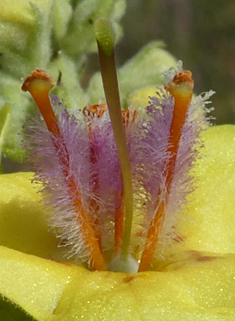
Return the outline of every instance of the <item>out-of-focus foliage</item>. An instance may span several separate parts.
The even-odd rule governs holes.
[[[89,60],[88,68],[84,70],[86,59],[84,54],[96,50],[96,46],[93,36],[93,21],[101,16],[106,16],[112,18],[117,33],[121,35],[121,29],[118,23],[125,10],[125,0],[105,1],[105,6],[101,0],[91,1],[65,0],[58,2],[54,1],[36,0],[30,2],[11,0],[5,0],[1,2],[0,25],[0,55],[0,107],[7,101],[14,106],[8,139],[4,147],[5,154],[15,160],[22,161],[25,153],[18,147],[23,136],[14,134],[21,131],[21,127],[25,120],[25,113],[21,111],[33,112],[32,104],[27,95],[20,93],[21,79],[37,67],[44,68],[51,72],[53,77],[57,77],[59,70],[62,71],[62,81],[65,87],[60,87],[57,93],[67,99],[67,105],[76,108],[88,101],[90,97],[81,89],[88,84],[93,71],[92,66],[97,67],[97,58]],[[235,27],[235,4],[233,0],[221,1],[217,0],[213,1],[174,0],[129,0],[127,4],[127,12],[122,21],[125,32],[122,40],[119,44],[117,54],[118,65],[122,65],[150,40],[162,40],[166,45],[168,50],[176,57],[183,60],[185,68],[192,70],[196,85],[196,92],[212,89],[217,93],[213,103],[215,109],[216,123],[233,123],[235,119],[234,111],[235,89],[235,41],[234,37]],[[94,95],[94,79],[88,91],[92,93],[91,99],[102,96],[98,94]],[[122,93],[124,105],[128,103],[128,98]],[[64,88],[70,87],[70,95]],[[82,84],[78,80],[82,76]]]
[[[76,109],[84,107],[87,102],[96,103],[105,98],[100,75],[96,74],[93,78],[87,75],[84,68],[88,54],[97,50],[95,41],[93,24],[95,20],[101,17],[111,19],[116,35],[116,39],[120,38],[122,31],[119,22],[125,11],[126,4],[125,0],[92,0],[74,1],[64,0],[60,1],[34,0],[29,2],[14,0],[4,0],[1,7],[0,18],[0,65],[0,108],[6,102],[11,104],[12,108],[11,120],[9,124],[9,129],[4,141],[3,148],[4,155],[18,162],[24,161],[25,152],[20,144],[24,138],[22,126],[27,124],[27,117],[36,111],[35,105],[28,94],[21,92],[22,79],[29,75],[31,71],[37,68],[46,69],[55,80],[61,71],[62,79],[59,85],[53,91],[65,104],[69,108]],[[163,84],[162,73],[176,63],[175,59],[162,46],[161,42],[154,42],[147,45],[138,53],[124,64],[118,73],[120,85],[120,91],[123,107],[127,106],[134,99],[129,99],[138,90],[149,87]]]
[[[207,90],[212,89],[216,91],[216,95],[213,99],[213,104],[215,108],[216,123],[235,123],[235,36],[235,0],[229,0],[224,1],[218,0],[211,1],[207,0],[129,0],[126,14],[122,20],[122,25],[125,31],[123,40],[119,45],[118,55],[120,64],[124,61],[145,44],[149,41],[156,39],[164,41],[169,51],[176,57],[184,62],[184,67],[192,71],[196,85],[195,89],[197,93]]]
[[[118,23],[125,10],[125,0],[63,0],[59,1],[53,0],[34,0],[30,1],[18,0],[2,0],[0,13],[0,109],[7,101],[12,107],[12,115],[7,136],[4,142],[3,151],[10,158],[19,162],[24,160],[24,151],[20,145],[23,137],[22,127],[28,115],[33,112],[35,107],[27,94],[21,92],[22,77],[23,79],[33,70],[37,68],[45,69],[52,73],[52,77],[58,77],[60,70],[63,76],[63,84],[70,89],[69,103],[76,101],[84,105],[87,101],[87,95],[83,93],[80,82],[80,77],[83,71],[86,54],[95,50],[96,46],[93,30],[93,21],[101,17],[109,18],[113,21],[117,34],[121,35],[121,28]]]
[[[118,71],[119,88],[120,92],[121,100],[123,107],[128,106],[130,99],[130,95],[139,90],[150,86],[163,85],[164,83],[164,79],[161,75],[171,66],[176,67],[176,60],[172,55],[162,48],[162,44],[158,42],[152,42],[147,45],[137,54],[132,58],[127,61]],[[100,99],[104,98],[104,94],[103,87],[101,80],[101,73],[96,73],[91,79],[87,91],[91,103],[96,104]],[[146,104],[141,107],[147,107],[147,102]],[[145,97],[148,99],[148,96]]]

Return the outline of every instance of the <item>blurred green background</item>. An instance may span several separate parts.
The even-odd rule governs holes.
[[[217,93],[212,98],[212,105],[216,108],[212,113],[215,124],[235,123],[235,0],[158,0],[127,0],[127,5],[126,12],[120,23],[123,28],[123,36],[116,48],[117,65],[122,66],[127,60],[135,55],[144,45],[153,40],[158,40],[163,42],[167,50],[184,63],[184,68],[192,71],[195,82],[195,91],[197,94],[213,89]],[[95,71],[99,70],[98,55],[93,53],[88,56],[82,83],[85,89],[88,84],[90,79]],[[5,172],[28,169],[27,164],[19,164],[13,163],[8,159],[3,159],[3,167]]]
[[[212,89],[216,91],[216,95],[212,97],[215,110],[212,115],[216,117],[215,124],[235,123],[235,0],[229,0],[127,0],[127,10],[121,22],[124,30],[123,40],[119,43],[117,52],[118,64],[121,64],[136,53],[144,44],[154,39],[161,40],[166,44],[166,48],[178,59],[182,60],[184,64],[184,68],[192,70],[195,83],[195,90],[197,94]]]

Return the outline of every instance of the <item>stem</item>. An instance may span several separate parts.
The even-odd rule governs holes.
[[[115,255],[118,255],[122,247],[123,236],[124,228],[124,204],[123,193],[123,189],[120,193],[120,205],[115,210],[115,250]]]
[[[113,34],[112,29],[107,20],[100,19],[100,20],[96,22],[95,29],[98,46],[100,65],[103,83],[105,94],[110,116],[115,139],[117,147],[123,182],[123,187],[125,206],[125,219],[122,244],[121,251],[121,255],[125,261],[127,258],[129,251],[133,214],[133,200],[132,177],[130,161],[126,140],[125,132],[122,120],[122,116],[118,86],[117,76],[115,63]],[[120,228],[115,227],[116,230]]]

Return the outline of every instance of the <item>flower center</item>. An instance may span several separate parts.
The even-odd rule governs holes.
[[[137,110],[125,110],[121,109],[114,53],[114,38],[112,30],[108,22],[101,19],[95,23],[95,31],[98,47],[103,84],[115,143],[110,149],[117,150],[119,164],[116,180],[122,182],[115,191],[118,201],[114,206],[114,218],[113,222],[114,228],[114,240],[113,257],[109,264],[109,270],[128,272],[145,271],[149,269],[157,246],[165,217],[178,154],[179,147],[182,136],[182,129],[185,124],[193,92],[193,80],[189,71],[178,71],[172,81],[165,86],[166,90],[174,100],[174,107],[170,125],[163,165],[162,180],[152,203],[153,210],[150,218],[142,253],[139,264],[130,254],[134,209],[135,204],[134,195],[136,187],[133,183],[136,169],[131,166],[131,157],[136,158],[130,152],[127,138],[130,127],[138,121],[139,116]],[[82,111],[84,115],[87,127],[89,157],[89,164],[92,169],[88,174],[88,187],[91,197],[84,201],[82,195],[83,193],[71,165],[71,157],[65,135],[50,103],[49,92],[56,84],[44,71],[37,69],[25,81],[22,87],[23,91],[29,91],[34,99],[44,119],[52,140],[62,172],[79,231],[82,236],[82,242],[92,266],[95,270],[108,270],[103,250],[104,228],[108,228],[101,215],[103,209],[99,201],[101,198],[100,189],[100,170],[94,170],[102,163],[97,152],[95,127],[98,121],[102,120],[107,112],[106,104],[87,105]],[[148,193],[152,192],[147,189],[144,182],[139,182],[135,179],[135,183],[140,185],[138,194],[143,196],[141,206],[135,208],[143,212],[143,208],[148,200]],[[151,167],[145,164],[151,161],[142,159],[145,152],[142,151],[137,171],[140,177],[145,176],[151,181],[151,173],[143,173]],[[146,134],[148,130],[144,121],[140,126]],[[142,146],[136,149],[137,155],[141,150]],[[143,230],[139,230],[137,234],[144,235]]]

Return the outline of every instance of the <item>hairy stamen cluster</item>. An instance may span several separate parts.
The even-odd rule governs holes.
[[[212,93],[192,99],[193,89],[193,80],[189,71],[178,70],[158,96],[151,97],[150,104],[144,111],[134,109],[123,110],[119,109],[118,125],[115,130],[117,135],[123,130],[125,140],[117,140],[113,126],[115,114],[111,117],[110,110],[111,98],[107,109],[106,104],[88,105],[80,111],[83,118],[70,116],[67,110],[60,107],[57,116],[49,97],[49,92],[55,83],[43,70],[36,70],[26,79],[22,88],[29,91],[37,104],[48,129],[34,125],[34,133],[29,129],[29,148],[36,173],[35,179],[44,184],[43,194],[45,202],[49,209],[54,211],[52,222],[64,242],[70,247],[72,255],[88,262],[95,270],[106,270],[108,265],[110,270],[130,272],[144,271],[150,268],[153,257],[163,253],[163,247],[181,238],[177,234],[177,218],[181,211],[187,195],[193,189],[192,178],[189,173],[200,145],[199,135],[207,126],[205,101]],[[126,194],[127,186],[131,186],[131,196]],[[129,158],[121,162],[120,157],[126,157],[126,150]],[[125,149],[119,151],[120,144],[126,144]],[[110,78],[110,83],[117,83]],[[140,116],[144,112],[145,116]]]

